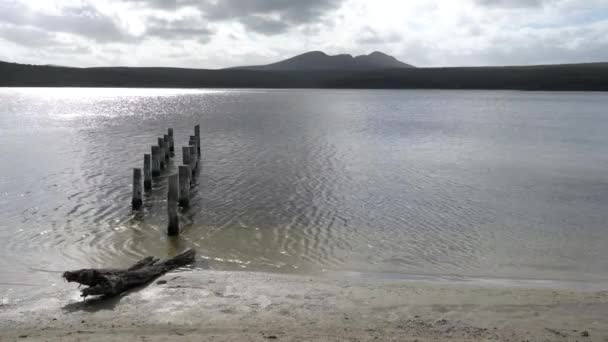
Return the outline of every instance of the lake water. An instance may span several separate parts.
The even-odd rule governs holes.
[[[154,89],[30,89],[2,88],[0,98],[0,286],[38,286],[58,281],[59,271],[90,266],[124,266],[145,255],[168,256],[185,247],[195,247],[200,257],[197,266],[218,269],[302,273],[339,273],[450,276],[597,282],[608,282],[608,94],[492,91],[202,90]],[[169,126],[174,128],[177,155],[170,171],[175,172],[182,150],[197,123],[201,123],[203,164],[193,196],[191,209],[181,214],[184,234],[172,240],[166,236],[166,186],[164,175],[146,196],[143,214],[135,216],[130,207],[132,167],[142,167],[144,155]]]

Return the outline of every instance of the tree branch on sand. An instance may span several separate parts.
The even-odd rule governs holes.
[[[116,269],[84,269],[73,271],[67,271],[63,273],[63,278],[69,282],[76,282],[88,287],[81,291],[81,297],[93,296],[91,295],[113,296],[117,295],[131,288],[148,283],[167,272],[194,262],[195,258],[195,250],[189,249],[184,252],[172,258],[161,261],[157,258],[149,256],[139,261],[132,266],[124,270]]]

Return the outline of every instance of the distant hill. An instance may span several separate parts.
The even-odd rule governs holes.
[[[266,65],[254,66],[246,66],[230,68],[229,69],[251,70],[274,71],[300,71],[323,70],[333,70],[364,71],[384,69],[409,68],[413,68],[413,66],[402,62],[393,57],[377,51],[367,55],[362,55],[354,57],[349,54],[343,54],[330,56],[323,52],[319,51],[312,51],[278,62]]]
[[[133,87],[218,88],[302,88],[385,89],[483,89],[608,91],[608,63],[499,67],[412,68],[346,69],[342,68],[336,69],[295,70],[291,69],[266,70],[252,69],[228,69],[218,70],[150,67],[142,68],[118,67],[77,68],[0,62],[0,86],[9,87]]]

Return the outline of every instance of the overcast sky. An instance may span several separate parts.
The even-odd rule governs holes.
[[[132,66],[168,66],[210,68],[269,63],[311,50],[321,50],[331,54],[365,54],[378,50],[392,55],[405,62],[419,66],[501,65],[608,61],[608,0],[324,0],[106,0],[102,1],[0,0],[0,60],[24,63],[78,66],[121,65]]]

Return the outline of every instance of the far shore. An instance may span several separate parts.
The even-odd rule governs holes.
[[[608,63],[592,63],[522,66],[423,68],[410,68],[359,70],[327,69],[266,70],[248,69],[189,69],[165,67],[105,67],[81,68],[11,63],[0,61],[0,87],[104,87],[137,88],[280,88],[359,89],[441,89],[500,90],[587,91],[608,91]]]
[[[0,304],[0,341],[82,341],[86,340],[125,341],[410,341],[608,341],[608,291],[581,291],[564,289],[446,284],[398,280],[341,279],[245,272],[199,271],[186,271],[167,274],[144,288],[137,289],[117,298],[81,301],[75,286],[64,283],[21,298],[18,294]]]

